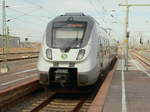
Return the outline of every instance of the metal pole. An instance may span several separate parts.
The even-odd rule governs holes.
[[[135,6],[150,6],[150,4],[128,4],[128,0],[126,0],[126,4],[119,4],[119,6],[125,6],[126,7],[126,11],[125,24],[125,39],[126,45],[126,49],[124,55],[125,53],[124,58],[125,56],[125,61],[126,71],[128,71],[128,65],[127,67],[128,63],[128,50],[129,44],[128,46],[129,41],[128,43],[129,40],[127,36],[127,31],[128,33],[127,29],[128,31],[128,24],[129,12],[129,8]]]
[[[119,6],[127,6],[132,7],[135,6],[133,7],[144,6],[150,6],[150,4],[119,4]]]
[[[3,42],[3,51],[2,49],[3,58],[2,59],[3,61],[0,67],[0,71],[1,73],[5,73],[8,72],[8,67],[6,63],[7,62],[5,50],[6,50],[7,39],[6,38],[6,13],[5,8],[6,8],[5,4],[5,0],[3,0],[2,3],[2,28]]]
[[[126,7],[126,11],[125,24],[125,40],[126,44],[125,51],[125,67],[127,72],[128,70],[128,52],[129,44],[128,46],[129,41],[128,43],[129,40],[127,34],[128,30],[128,26],[129,12],[129,6]],[[126,0],[126,4],[128,4],[128,0]]]
[[[7,26],[7,30],[6,33],[7,31],[6,40],[6,49],[7,49],[6,53],[9,53],[9,47],[10,49],[9,43],[10,45],[9,33],[9,26]]]
[[[6,23],[5,18],[5,1],[3,0],[2,3],[2,33],[3,47],[3,52],[2,50],[3,57],[3,61],[5,57],[4,56],[5,52],[4,48],[5,44],[4,45],[5,41],[5,33],[6,35],[5,30],[5,21]]]

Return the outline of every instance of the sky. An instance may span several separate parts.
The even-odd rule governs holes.
[[[124,27],[125,20],[125,16],[126,12],[125,7],[122,7],[117,4],[126,4],[125,0],[6,0],[6,4],[9,8],[6,8],[6,20],[10,20],[10,21],[6,23],[10,30],[10,34],[15,36],[19,36],[23,42],[28,37],[29,41],[36,42],[41,42],[47,23],[57,16],[57,15],[61,15],[66,13],[67,12],[82,12],[93,17],[99,22],[102,27],[106,28],[110,28],[112,29],[111,34],[111,38],[122,41],[124,38],[124,33],[125,25]],[[130,8],[129,19],[129,26],[128,30],[130,33],[130,38],[134,38],[134,40],[139,40],[139,39],[141,35],[144,41],[150,40],[150,6],[148,7],[132,7]],[[150,4],[150,0],[128,0],[129,5],[130,4]],[[0,19],[0,35],[2,32],[2,16]],[[2,15],[2,0],[0,0],[0,15]]]

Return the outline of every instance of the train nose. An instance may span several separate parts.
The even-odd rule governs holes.
[[[79,75],[79,83],[82,85],[84,85],[88,83],[88,76],[86,75]]]
[[[47,84],[45,85],[49,84],[49,80],[48,73],[39,73],[39,76],[40,80],[39,80],[41,84]]]

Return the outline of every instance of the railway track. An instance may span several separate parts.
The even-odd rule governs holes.
[[[3,53],[5,54],[0,53],[0,55],[9,55],[22,54],[38,54],[40,52],[20,52],[16,53],[14,52],[11,52],[7,53]]]
[[[9,67],[9,71],[6,73],[0,73],[0,81],[4,80],[3,79],[2,75],[3,76],[4,76],[8,78],[9,80],[9,76],[10,78],[13,74],[17,74],[15,75],[25,73],[27,71],[32,71],[30,70],[36,68],[37,60],[37,58],[34,58],[32,59],[19,60],[13,61],[9,61],[5,62],[8,66]],[[16,78],[18,77],[15,77],[12,79]]]
[[[136,52],[131,53],[141,62],[147,66],[148,67],[150,67],[150,59],[147,58],[143,56]]]
[[[43,91],[36,92],[36,95],[32,95],[32,93],[28,96],[32,96],[31,100],[26,100],[31,98],[26,98],[24,104],[23,102],[19,102],[21,103],[21,106],[17,106],[13,109],[7,111],[10,112],[45,112],[87,112],[87,111],[91,104],[96,94],[99,89],[105,78],[104,76],[101,80],[98,81],[96,85],[92,86],[92,88],[83,90],[85,91],[81,91],[79,90],[77,94],[73,92],[71,93],[70,94],[71,89],[69,89],[69,93],[64,93],[64,91],[60,92],[55,92],[55,90],[51,89],[45,89],[45,91],[41,90]],[[18,111],[14,109],[19,109]],[[26,105],[28,106],[23,106]],[[89,91],[91,92],[88,92]]]
[[[83,91],[77,94],[75,93],[71,93],[57,92],[51,89],[47,89],[43,90],[39,89],[42,87],[38,84],[38,79],[34,80],[34,83],[32,82],[26,86],[25,84],[22,86],[21,87],[23,89],[19,89],[20,87],[14,87],[10,89],[11,91],[0,92],[0,105],[0,112],[6,112],[6,111],[1,111],[1,109],[6,110],[9,112],[51,112],[87,112],[87,111],[93,100],[97,92],[101,86],[101,85],[105,79],[105,77],[101,77],[100,79],[95,86],[92,86],[91,92],[88,92],[84,90],[84,93],[82,93]],[[4,99],[2,100],[1,98],[3,97]],[[71,91],[71,89],[68,90]]]
[[[83,112],[87,110],[89,108],[86,108],[90,105],[91,101],[87,99],[90,97],[87,95],[75,94],[71,94],[55,93],[53,92],[49,93],[49,92],[45,94],[45,97],[42,97],[31,105],[31,106],[26,109],[23,109],[22,112],[48,112],[46,111],[53,112],[57,112],[55,111],[62,112],[77,112],[82,110]]]
[[[37,79],[36,82],[34,79],[34,82],[35,83],[31,83],[24,87],[20,90],[19,88],[16,88],[10,91],[6,92],[2,95],[5,95],[5,100],[1,101],[1,104],[4,104],[2,105],[0,105],[0,112],[7,112],[5,111],[1,111],[1,108],[3,108],[9,112],[48,112],[46,111],[54,112],[58,111],[59,112],[86,112],[90,105],[96,93],[96,92],[94,89],[94,88],[99,89],[95,87],[94,87],[91,89],[86,89],[87,91],[83,93],[83,91],[78,92],[77,94],[73,92],[71,93],[70,94],[71,88],[69,89],[69,93],[64,93],[64,91],[60,92],[61,91],[57,92],[52,89],[41,89],[41,86],[37,83]],[[102,80],[101,82],[98,84],[102,84]],[[16,105],[16,101],[20,103],[18,103]],[[88,90],[91,91],[91,92],[88,92]],[[7,105],[10,105],[8,108]],[[93,92],[94,90],[95,92],[94,94]],[[12,95],[8,94],[11,93]],[[23,93],[23,94],[20,93],[24,92]],[[13,99],[13,100],[11,99],[12,97]],[[0,96],[1,98],[1,93]],[[99,87],[98,85],[97,87]],[[15,103],[15,107],[14,105]],[[34,84],[34,87],[33,85]],[[5,103],[2,103],[3,102]]]
[[[33,78],[32,80],[28,81],[25,82],[12,87],[10,87],[6,89],[0,91],[0,112],[7,112],[7,111],[11,106],[16,104],[19,100],[23,99],[29,94],[33,92],[39,88],[40,88],[40,86],[38,82],[38,78]]]
[[[22,60],[29,59],[38,58],[38,56],[39,52],[35,51],[36,52],[32,51],[33,52],[29,51],[31,52],[15,52],[3,53],[5,54],[0,53],[0,62],[4,61],[3,57],[4,58],[6,59],[4,60],[11,61]]]
[[[14,88],[18,90],[16,92],[14,89],[8,92],[8,91],[4,93],[5,97],[1,102],[0,108],[0,112],[48,112],[57,112],[55,111],[62,112],[86,112],[90,105],[94,97],[89,93],[79,94],[81,93],[76,94],[70,93],[64,93],[56,92],[51,90],[47,91],[44,91],[37,83],[37,81],[33,81],[35,82],[25,87],[20,87],[22,88],[21,90],[16,88]],[[11,93],[13,95],[7,94],[11,92]],[[24,94],[20,94],[23,92],[24,92]],[[0,93],[0,97],[2,96]],[[13,98],[13,99],[10,98],[14,97]],[[33,85],[34,83],[34,87]],[[37,87],[38,86],[40,87]],[[3,102],[5,103],[2,103]]]
[[[21,57],[9,58],[5,59],[8,61],[13,61],[22,60],[31,59],[38,58],[38,56],[25,56]],[[0,58],[0,62],[3,62],[2,58],[1,60]]]

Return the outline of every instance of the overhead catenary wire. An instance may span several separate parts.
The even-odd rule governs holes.
[[[109,12],[106,10],[105,9],[105,8],[102,2],[100,1],[102,0],[96,0],[100,3],[98,4],[103,6],[100,8],[102,9],[102,13],[104,17],[107,15],[109,16],[109,18],[106,18],[110,20],[110,18],[111,17],[116,20],[117,21],[119,20]],[[88,0],[90,4],[94,7],[95,7],[95,11],[98,13],[101,13],[96,7],[93,3],[92,1]],[[100,18],[104,20],[103,22],[106,23],[106,21],[102,18]],[[115,30],[112,31],[116,34],[117,34]],[[113,16],[114,17],[112,17],[112,16]],[[112,21],[112,20],[111,19],[111,21]]]
[[[102,4],[102,9],[101,7],[102,11],[102,13],[106,18],[106,14],[107,15],[117,21],[119,21],[115,16],[105,9],[105,8],[101,0],[96,0],[98,1],[101,6]],[[109,19],[110,19],[110,18],[109,17]]]
[[[11,7],[13,6],[8,6],[7,9],[8,9],[15,12],[20,13],[21,13],[20,16],[14,17],[9,16],[9,13],[7,13],[6,18],[7,16],[6,22],[11,22],[9,21],[14,22],[14,20],[17,20],[17,23],[19,20],[20,23],[25,24],[27,23],[24,21],[27,21],[33,23],[32,24],[32,25],[36,25],[37,26],[35,27],[40,26],[42,25],[38,23],[40,22],[44,22],[46,24],[49,20],[48,19],[50,19],[50,17],[46,16],[42,16],[38,15],[40,16],[36,15],[33,15],[34,12],[38,11],[37,8],[31,11],[27,12],[21,11],[18,9]],[[31,22],[32,21],[28,21],[33,19],[26,19],[22,18],[25,16],[32,17],[37,19],[38,20],[40,21],[36,23],[34,23],[34,21]],[[44,20],[40,19],[42,18],[47,18],[47,22],[46,20]],[[32,37],[36,37],[38,36],[33,36],[32,34]]]
[[[94,5],[91,0],[88,0],[89,3],[93,8],[98,15],[102,12],[98,12],[100,11],[98,10],[97,9]],[[103,18],[99,18],[104,22],[105,24],[105,20]]]
[[[26,13],[27,12],[20,11],[10,7],[7,9],[9,9],[16,12],[20,13],[24,13],[23,14],[17,17],[11,19],[13,20],[24,17],[25,16],[33,17],[34,18],[39,19],[44,22],[48,22],[42,19],[38,18],[36,18],[38,17],[31,14],[35,12],[33,11],[37,11],[37,9],[35,10],[30,11]],[[40,17],[42,16],[37,16]]]
[[[48,15],[50,11],[50,10],[44,6],[43,6],[40,4],[34,3],[28,0],[29,1],[25,0],[23,0],[27,3],[33,5],[36,7],[39,7],[42,11],[43,9],[45,13],[46,12]]]
[[[107,12],[107,9],[106,11],[100,0],[96,0],[98,1],[101,6],[102,4],[101,10],[102,8],[102,12],[99,11],[96,7],[91,0],[88,0],[88,1],[92,7],[93,7],[97,14],[101,14],[99,13],[103,14],[103,18],[101,15],[101,20],[105,23],[107,23],[104,18],[105,16],[106,18],[106,14],[110,16],[109,17],[111,16],[113,19],[117,20],[113,15]],[[109,18],[108,18],[109,20],[111,19]]]
[[[38,23],[34,23],[34,22],[29,21],[28,19],[25,19],[23,20],[20,18],[17,19],[17,22],[20,22],[23,25],[23,24],[26,24],[27,26],[28,24],[27,25],[25,21],[27,21],[33,24],[32,25],[35,25],[36,27],[42,25]],[[7,18],[12,18],[10,16],[6,16]],[[12,20],[11,22],[13,22]],[[12,34],[12,31],[11,34]],[[31,24],[30,25],[31,25]],[[18,30],[17,30],[18,31]]]
[[[45,9],[45,7],[43,7],[43,6],[36,3],[34,3],[28,0],[28,1],[25,0],[23,1],[27,3],[35,6],[46,11],[47,12],[49,10]]]
[[[20,22],[23,25],[23,24],[26,24],[27,25],[25,21],[27,21],[33,24],[32,25],[35,25],[36,27],[42,25],[38,23],[35,23],[28,20],[27,19],[22,20],[21,18],[19,18],[17,19],[17,22]],[[13,18],[14,17],[6,16],[7,18]],[[14,22],[14,21],[11,21],[11,22]],[[8,22],[8,21],[7,21]],[[31,25],[31,24],[30,25]]]
[[[42,20],[45,24],[46,23],[49,21],[45,21],[38,18],[39,17],[45,17],[43,16],[35,16],[30,14],[35,13],[33,12],[37,11],[37,8],[36,10],[32,10],[32,11],[25,13],[27,12],[20,11],[9,6],[6,8],[9,9],[19,13],[23,13],[23,14],[17,17],[11,17],[7,15],[9,14],[5,15],[8,16],[6,17],[11,19],[8,19],[7,18],[6,22],[11,22],[9,21],[14,22],[12,21],[16,20],[21,22],[19,23],[26,24],[25,20],[26,21],[31,19],[23,19],[22,21],[23,16],[27,16],[34,17],[35,18],[36,17],[39,21],[40,19],[40,23]],[[40,26],[42,24],[37,24],[36,22],[36,25],[33,21],[32,23],[31,21],[32,25]],[[28,22],[30,22],[29,20]],[[30,23],[30,25],[31,25],[31,24]]]

